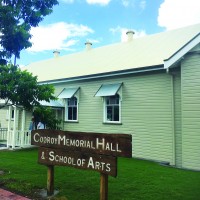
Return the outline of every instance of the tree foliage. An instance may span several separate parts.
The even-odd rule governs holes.
[[[60,125],[61,123],[61,119],[57,119],[55,114],[54,110],[50,109],[52,108],[41,106],[39,106],[35,108],[33,114],[34,119],[36,124],[40,121],[44,124],[46,128],[51,129],[61,129]]]
[[[54,92],[54,87],[51,85],[39,85],[37,82],[37,76],[32,76],[32,74],[27,71],[23,71],[15,66],[11,64],[10,65],[0,66],[0,99],[2,99],[6,102],[4,104],[0,106],[0,108],[4,107],[11,104],[11,105],[22,106],[26,109],[28,110],[32,110],[33,106],[37,106],[39,105],[39,101],[46,100],[44,101],[48,101],[51,99],[57,99],[53,96]]]
[[[6,60],[11,58],[14,55],[15,59],[20,57],[20,51],[27,48],[32,46],[29,40],[31,37],[30,31],[31,27],[36,27],[42,21],[44,17],[50,14],[54,5],[58,4],[58,0],[1,0],[0,9],[0,44],[2,48],[0,51],[0,64],[5,64]]]
[[[51,85],[39,85],[37,82],[37,76],[33,76],[32,74],[27,71],[22,70],[16,66],[16,59],[20,57],[20,52],[24,49],[26,49],[32,46],[30,40],[31,36],[30,31],[32,27],[36,27],[42,21],[44,17],[50,14],[53,10],[53,6],[58,4],[58,0],[1,0],[0,3],[0,101],[0,109],[4,107],[9,105],[22,106],[28,110],[32,110],[36,106],[40,106],[39,101],[46,101],[55,100],[54,93],[54,87]],[[53,115],[49,111],[49,115],[54,118],[52,118],[52,123],[57,124]],[[14,64],[9,64],[11,59],[14,57]],[[44,113],[48,113],[44,108]]]

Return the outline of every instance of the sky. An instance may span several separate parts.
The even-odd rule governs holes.
[[[126,41],[126,32],[132,29],[135,33],[134,37],[141,37],[148,35],[170,30],[190,25],[200,23],[200,0],[59,0],[59,5],[53,7],[53,13],[45,17],[38,27],[31,29],[32,39],[31,37],[32,47],[21,52],[20,59],[16,62],[21,66],[25,66],[31,63],[52,58],[53,58],[53,51],[58,50],[60,51],[60,56],[74,53],[84,51],[86,42],[88,41],[92,43],[92,48],[98,48],[98,47]]]

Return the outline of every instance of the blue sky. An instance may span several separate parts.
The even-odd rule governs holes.
[[[21,52],[21,58],[16,62],[21,66],[27,65],[34,62],[46,59],[53,58],[53,50],[60,50],[60,56],[85,50],[84,42],[88,41],[92,42],[94,48],[114,43],[123,42],[126,40],[126,30],[134,30],[135,34],[135,37],[140,37],[193,24],[200,23],[200,0],[59,0],[59,4],[53,8],[53,13],[45,18],[39,25],[38,27],[31,29],[32,38],[31,41],[33,43],[32,47]]]

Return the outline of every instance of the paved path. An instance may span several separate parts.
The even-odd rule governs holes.
[[[13,193],[0,188],[0,200],[31,200],[25,197],[23,197],[19,195]]]

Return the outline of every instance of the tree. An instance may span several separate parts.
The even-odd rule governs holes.
[[[50,99],[54,100],[57,99],[53,96],[54,92],[54,87],[51,85],[39,85],[37,82],[37,76],[32,76],[32,74],[26,71],[23,71],[15,66],[11,64],[7,65],[5,65],[0,67],[0,99],[4,99],[4,104],[0,106],[0,108],[10,105],[22,106],[26,109],[31,111],[33,107],[41,104],[38,102],[44,100],[49,102]]]
[[[27,48],[32,46],[29,40],[31,37],[30,31],[31,27],[36,27],[42,21],[45,16],[49,15],[52,11],[53,6],[58,4],[58,0],[1,0],[0,9],[0,44],[2,48],[0,51],[0,64],[6,64],[7,60],[14,56],[14,66],[16,63],[16,58],[20,58],[20,51]]]
[[[54,87],[51,85],[38,85],[37,80],[37,76],[33,76],[32,74],[27,71],[24,71],[17,67],[16,63],[16,59],[20,58],[20,54],[21,50],[26,49],[32,46],[30,40],[31,36],[30,31],[31,27],[36,27],[42,21],[44,17],[50,14],[53,10],[53,6],[58,4],[58,0],[1,0],[0,3],[0,100],[4,100],[4,103],[1,102],[0,109],[4,107],[9,105],[22,106],[27,110],[32,111],[33,107],[40,106],[39,100],[40,101],[44,100],[47,101],[53,100],[57,99],[53,96],[54,92]],[[14,56],[14,61],[11,65],[11,60]]]
[[[34,119],[36,124],[37,125],[39,121],[43,123],[44,124],[46,128],[53,129],[55,129],[60,130],[61,128],[60,123],[61,125],[61,121],[60,119],[56,119],[55,112],[51,109],[49,107],[41,106],[43,107],[39,106],[35,108],[33,114]]]

